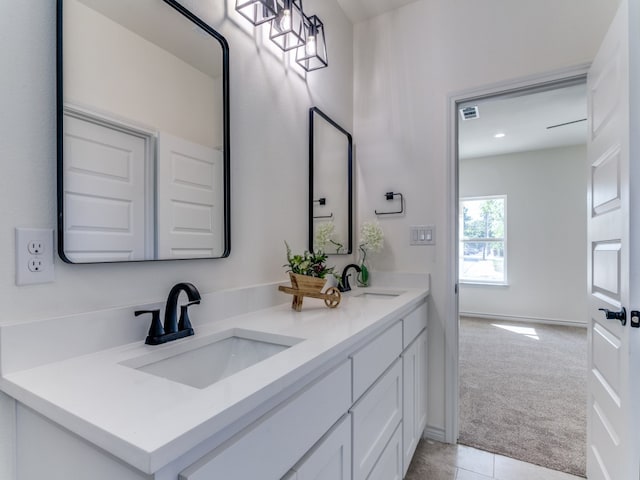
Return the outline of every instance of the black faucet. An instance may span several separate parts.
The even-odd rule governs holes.
[[[151,310],[139,310],[134,312],[135,316],[147,313],[152,313],[152,322],[145,343],[151,345],[157,345],[195,334],[188,316],[188,307],[194,304],[199,304],[201,299],[200,295],[196,287],[190,283],[183,282],[173,286],[168,296],[165,308],[164,328],[160,323],[159,309]],[[177,316],[177,301],[182,291],[186,292],[189,302],[181,307],[181,312],[179,322]]]
[[[344,267],[342,274],[339,289],[342,292],[346,292],[351,290],[349,282],[349,276],[348,271],[350,268],[354,268],[358,274],[361,272],[361,268],[356,264],[349,264]]]

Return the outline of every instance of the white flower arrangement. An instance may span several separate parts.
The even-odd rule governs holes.
[[[384,247],[384,233],[378,222],[366,222],[361,225],[360,232],[360,248],[366,254],[367,250],[373,253],[378,252]]]
[[[358,276],[358,282],[360,286],[368,286],[370,281],[370,276],[367,265],[365,263],[368,250],[373,253],[378,252],[384,247],[384,234],[382,229],[377,221],[374,222],[364,222],[360,228],[360,239],[359,248],[362,253],[360,263],[360,267],[361,271]]]
[[[314,243],[317,248],[323,251],[327,252],[327,245],[332,244],[336,249],[336,253],[339,253],[343,246],[336,238],[334,234],[334,224],[331,222],[324,222],[316,225],[315,228],[315,234]]]

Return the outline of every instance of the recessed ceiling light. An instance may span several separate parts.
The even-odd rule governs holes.
[[[494,138],[502,138],[506,136],[506,134],[501,132],[500,133],[496,133],[494,136]]]

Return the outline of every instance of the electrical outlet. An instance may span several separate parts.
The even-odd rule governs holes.
[[[39,255],[43,254],[44,250],[44,243],[41,241],[37,240],[33,240],[28,243],[28,251],[33,255]]]
[[[53,257],[54,245],[53,229],[16,228],[15,232],[16,250],[16,285],[22,285],[44,283],[55,281]]]
[[[43,262],[41,259],[37,258],[33,258],[28,261],[27,267],[28,266],[29,271],[34,272],[41,272],[43,268]]]

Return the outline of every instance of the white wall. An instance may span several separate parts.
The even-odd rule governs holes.
[[[444,363],[446,346],[455,340],[444,336],[445,322],[455,320],[447,317],[447,268],[446,245],[456,240],[447,236],[448,164],[448,96],[452,93],[588,62],[592,59],[614,13],[617,2],[594,0],[543,0],[535,2],[490,0],[482,1],[419,0],[404,7],[356,25],[354,29],[355,90],[354,121],[357,158],[357,203],[360,220],[370,218],[375,208],[384,207],[383,193],[392,190],[406,195],[406,215],[397,218],[379,217],[386,234],[384,253],[377,256],[375,268],[413,272],[430,272],[432,276],[432,295],[430,303],[429,368],[429,431],[436,434],[444,432],[446,409],[444,395]],[[432,247],[408,247],[408,226],[430,223],[437,226],[436,246]]]
[[[92,111],[115,114],[115,118],[121,118],[213,148],[222,145],[222,80],[220,76],[213,78],[172,54],[76,0],[65,2],[64,81],[64,93],[65,101],[88,108]],[[220,57],[221,48],[216,39],[211,38],[212,55]],[[144,62],[143,68],[139,65],[141,58]]]
[[[507,194],[507,272],[508,286],[496,286],[461,284],[459,292],[460,314],[496,315],[520,318],[582,323],[586,325],[586,260],[587,250],[586,227],[586,194],[587,174],[586,147],[575,146],[461,160],[459,170],[459,195],[465,197]]]
[[[249,24],[235,13],[233,1],[205,0],[185,2],[226,36],[230,45],[232,229],[231,257],[225,259],[102,265],[67,265],[55,259],[55,283],[20,287],[15,286],[14,227],[56,227],[55,24],[55,0],[25,0],[13,2],[0,2],[0,38],[4,46],[0,51],[2,108],[0,112],[0,155],[3,170],[0,176],[0,264],[0,322],[12,322],[51,317],[121,305],[133,305],[162,300],[177,281],[192,281],[204,293],[224,288],[284,279],[283,260],[285,254],[283,240],[287,239],[294,250],[307,247],[308,109],[315,104],[351,131],[353,122],[352,26],[334,0],[306,0],[305,7],[326,23],[330,67],[311,73],[304,79],[296,65],[287,66],[282,54],[266,45]],[[0,478],[12,478],[11,432],[0,429]],[[10,422],[11,404],[0,394],[0,426]]]

